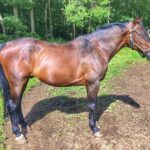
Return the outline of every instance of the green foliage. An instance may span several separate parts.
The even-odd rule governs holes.
[[[12,6],[16,5],[20,5],[22,1],[18,0],[1,0],[1,3],[2,1],[5,6],[11,5]]]
[[[31,37],[39,39],[42,39],[42,37],[35,32],[24,32],[22,35],[22,36],[27,37]]]
[[[65,7],[64,11],[66,18],[66,20],[70,23],[74,24],[78,27],[82,27],[88,26],[88,29],[92,28],[92,29],[106,21],[109,13],[108,0],[99,0],[92,2],[94,1],[88,0],[77,0],[75,1],[73,0],[69,2],[71,3],[66,4]]]
[[[4,5],[5,6],[20,6],[22,8],[28,8],[28,9],[32,7],[33,7],[34,3],[34,1],[32,0],[0,0]]]
[[[50,9],[48,6],[48,0],[43,0],[39,2],[38,0],[0,0],[1,15],[6,17],[12,15],[14,6],[15,6],[18,12],[19,23],[16,23],[15,19],[10,18],[14,24],[9,25],[8,23],[9,28],[7,27],[12,34],[14,34],[14,37],[27,36],[32,36],[32,34],[26,34],[30,32],[31,24],[30,11],[32,7],[34,11],[35,24],[36,34],[43,38],[45,38],[49,33],[51,36],[51,30],[54,39],[60,37],[66,39],[72,38],[74,31],[77,37],[82,34],[86,34],[96,29],[97,27],[107,23],[108,22],[123,22],[132,20],[134,17],[139,16],[143,17],[145,26],[150,29],[149,19],[150,21],[150,8],[149,10],[150,1],[145,0],[141,1],[133,0],[124,0],[126,1],[118,0],[61,0],[50,0]],[[47,20],[45,16],[47,12]],[[50,21],[50,15],[51,17],[51,24]],[[2,31],[1,26],[0,31]],[[26,31],[24,31],[24,26]],[[16,28],[13,26],[17,26]],[[8,34],[10,33],[5,32]],[[11,26],[12,25],[12,29]]]
[[[22,34],[22,32],[25,32],[27,28],[26,27],[21,21],[20,19],[15,17],[11,15],[9,16],[4,17],[3,21],[4,21],[5,28],[7,33],[10,34],[15,33],[16,36],[18,36]]]
[[[64,39],[60,38],[52,38],[48,39],[48,42],[55,43],[65,43],[66,41]]]
[[[98,25],[103,23],[107,21],[108,13],[109,13],[109,9],[106,7],[97,6],[95,7],[90,9],[89,11],[89,15],[92,19],[92,26],[94,26],[94,28]]]
[[[14,36],[4,34],[0,34],[0,43],[3,43],[8,41],[13,40]]]
[[[83,27],[86,22],[88,17],[88,13],[86,8],[82,6],[82,5],[81,1],[72,1],[72,2],[67,5],[66,4],[65,10],[65,14],[67,21],[71,23],[76,25],[78,27]]]

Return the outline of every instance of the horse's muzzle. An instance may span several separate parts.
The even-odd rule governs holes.
[[[149,61],[150,61],[150,52],[146,53],[146,56]]]

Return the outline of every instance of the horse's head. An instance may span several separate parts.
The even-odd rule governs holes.
[[[150,39],[147,32],[144,27],[142,23],[142,19],[141,18],[138,18],[134,19],[134,21],[130,22],[129,22],[128,26],[129,32],[129,43],[131,48],[138,51],[141,54],[148,57],[149,61],[150,59]]]

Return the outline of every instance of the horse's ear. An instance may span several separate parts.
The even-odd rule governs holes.
[[[142,17],[136,17],[133,21],[129,22],[128,27],[130,32],[131,32],[133,28],[136,24],[140,24],[142,21],[143,20]]]
[[[141,17],[136,17],[133,22],[134,24],[138,24],[142,22],[143,20],[143,18]]]

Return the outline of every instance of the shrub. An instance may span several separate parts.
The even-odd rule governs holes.
[[[27,29],[28,28],[24,25],[20,19],[15,17],[16,16],[9,15],[11,16],[8,16],[4,17],[4,23],[7,35],[8,34],[15,34],[16,37],[20,36],[21,34],[22,33],[26,31]]]

